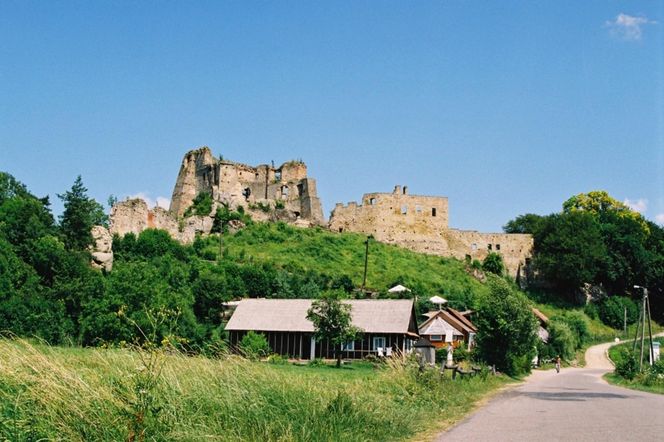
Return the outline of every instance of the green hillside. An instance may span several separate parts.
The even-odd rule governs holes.
[[[306,229],[280,224],[255,223],[236,233],[223,236],[221,246],[224,259],[242,263],[269,263],[295,273],[314,272],[336,278],[347,275],[356,287],[361,287],[364,267],[366,236],[352,233],[333,233],[320,228]],[[366,288],[382,293],[399,282],[412,290],[413,295],[426,296],[441,295],[460,307],[469,304],[474,294],[486,291],[486,287],[469,274],[466,264],[456,259],[420,254],[395,246],[370,240]],[[218,235],[204,239],[198,246],[201,256],[217,258],[220,246]]]

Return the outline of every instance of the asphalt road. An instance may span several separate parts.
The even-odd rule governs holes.
[[[586,354],[586,368],[565,368],[558,374],[553,370],[534,372],[523,384],[509,389],[496,397],[464,421],[438,437],[435,441],[602,441],[664,441],[664,396],[621,388],[609,385],[601,378],[603,374],[614,369],[604,354],[610,343],[590,348]]]

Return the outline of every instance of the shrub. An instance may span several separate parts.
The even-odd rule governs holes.
[[[548,345],[550,349],[549,354],[553,355],[554,357],[560,355],[563,359],[570,360],[574,358],[575,351],[577,347],[577,340],[572,330],[567,323],[560,320],[551,320],[548,328],[549,336]]]
[[[503,275],[505,267],[504,266],[503,260],[501,255],[497,253],[489,253],[483,261],[482,264],[482,268],[484,271],[492,273],[498,275]]]
[[[617,329],[622,329],[624,322],[624,316],[625,308],[627,311],[627,324],[631,324],[635,323],[638,317],[638,308],[635,302],[626,297],[617,296],[613,296],[604,299],[599,305],[599,317],[605,324]]]
[[[569,326],[570,329],[573,333],[576,340],[576,345],[575,349],[579,349],[590,339],[590,335],[588,319],[586,315],[578,311],[569,311],[564,314],[562,321]]]
[[[212,203],[213,205],[212,195],[208,192],[200,192],[194,199],[191,206],[185,211],[184,216],[185,218],[193,215],[202,216],[208,216],[212,210]]]
[[[597,304],[591,302],[587,304],[586,304],[584,308],[584,312],[590,319],[595,320],[599,318],[599,309],[597,305]]]
[[[528,301],[522,293],[515,291],[506,281],[493,276],[489,281],[490,292],[481,296],[478,303],[476,324],[478,328],[477,339],[477,351],[479,356],[489,364],[495,364],[498,369],[503,370],[511,375],[519,375],[529,371],[537,340],[537,322],[532,312]]]
[[[616,362],[615,373],[620,376],[626,379],[631,380],[635,378],[639,371],[638,366],[638,362],[635,354],[627,349],[623,349],[620,354],[621,354],[620,359]]]
[[[269,363],[277,365],[284,365],[288,364],[288,359],[278,354],[272,354],[268,356],[267,361]]]
[[[253,359],[262,357],[268,354],[270,350],[270,348],[266,338],[263,334],[250,331],[240,340],[240,348],[248,358]]]

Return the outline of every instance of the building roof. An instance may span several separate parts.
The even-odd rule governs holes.
[[[448,332],[458,336],[463,336],[463,333],[462,333],[447,322],[440,318],[441,317],[436,316],[432,321],[428,321],[424,326],[420,327],[419,332],[420,335],[442,335],[444,336],[448,334]]]
[[[447,310],[451,315],[469,329],[469,331],[473,332],[477,332],[477,329],[475,325],[464,315],[460,312],[450,307]]]
[[[283,331],[314,332],[314,326],[306,317],[308,310],[311,306],[313,300],[299,299],[245,299],[240,302],[225,328],[227,330]],[[417,332],[414,321],[414,309],[412,300],[348,300],[343,302],[351,305],[351,311],[352,323],[366,333],[402,333]]]
[[[404,286],[400,284],[393,287],[388,290],[389,293],[394,293],[411,292],[411,290]]]
[[[466,318],[457,311],[448,307],[447,309],[427,313],[428,319],[421,324],[419,329],[424,330],[438,317],[462,333],[476,333],[477,331],[476,327]]]

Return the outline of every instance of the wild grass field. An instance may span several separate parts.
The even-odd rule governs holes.
[[[0,440],[116,441],[123,440],[187,441],[204,440],[235,441],[379,441],[421,439],[457,421],[469,411],[477,401],[510,380],[494,376],[453,381],[433,370],[421,375],[415,366],[400,361],[376,368],[365,363],[354,363],[344,368],[280,365],[250,361],[234,356],[210,359],[160,351],[150,352],[119,349],[90,349],[51,347],[22,340],[2,339],[0,343]]]

